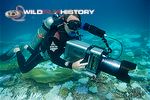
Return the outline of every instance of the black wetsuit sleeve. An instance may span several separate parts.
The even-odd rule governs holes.
[[[82,29],[87,31],[93,34],[94,35],[101,37],[101,38],[104,37],[105,31],[98,28],[94,26],[87,23],[85,23],[84,25],[83,23]]]
[[[71,69],[72,67],[72,63],[70,61],[68,65],[65,65],[66,62],[68,62],[60,57],[64,52],[64,49],[59,49],[59,50],[52,53],[49,52],[49,56],[50,56],[52,62],[62,67],[69,68]]]

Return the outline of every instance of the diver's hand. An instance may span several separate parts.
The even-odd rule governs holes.
[[[80,62],[84,59],[81,59],[77,61],[72,64],[72,68],[76,70],[84,69],[85,67],[88,63],[82,63]]]

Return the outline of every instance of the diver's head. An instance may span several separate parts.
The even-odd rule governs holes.
[[[68,33],[76,31],[79,29],[80,29],[81,25],[81,18],[79,14],[65,14],[64,17],[65,29],[67,32]]]

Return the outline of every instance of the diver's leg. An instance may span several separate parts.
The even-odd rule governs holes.
[[[25,49],[26,49],[32,54],[33,54],[37,51],[33,49],[28,45],[25,45],[24,48]]]
[[[25,62],[25,58],[19,48],[15,48],[14,51],[16,53],[17,57],[17,59],[19,67],[22,66],[24,66]]]
[[[43,61],[44,61],[43,57],[39,54],[32,54],[29,58],[24,64],[23,66],[19,66],[20,69],[22,73],[25,73],[31,70],[38,64]]]

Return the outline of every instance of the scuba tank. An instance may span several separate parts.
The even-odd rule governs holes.
[[[61,19],[61,16],[57,14],[52,15],[54,16],[49,17],[44,20],[42,25],[37,31],[37,33],[34,38],[31,42],[30,46],[34,49],[40,48],[38,47],[41,45],[42,41],[44,41],[46,39],[46,35],[48,35],[50,33],[52,24],[54,23],[54,21]]]
[[[53,23],[54,21],[52,17],[50,17],[46,18],[43,22],[43,24],[37,31],[37,33],[31,42],[31,47],[34,49],[38,48],[40,44],[42,41],[42,39],[43,41],[45,37],[48,32],[49,30],[50,32],[50,27]]]

